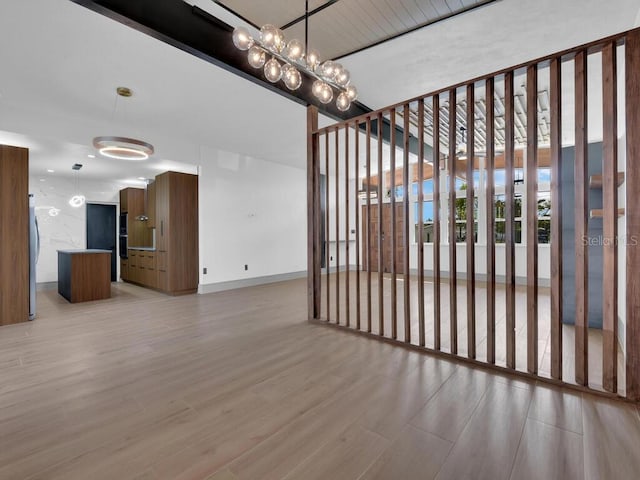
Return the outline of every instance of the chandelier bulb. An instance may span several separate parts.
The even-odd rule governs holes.
[[[293,61],[298,61],[302,59],[304,55],[304,46],[302,42],[296,39],[292,39],[287,45],[285,53],[288,58]]]
[[[333,98],[333,90],[329,84],[323,82],[320,92],[320,94],[319,98],[320,102],[324,104],[328,104]]]
[[[267,80],[272,83],[276,83],[281,79],[282,75],[282,69],[280,65],[276,59],[274,57],[265,63],[264,69],[264,74]]]
[[[358,97],[358,92],[355,86],[351,85],[349,85],[346,90],[346,93],[351,102],[355,101]]]
[[[285,40],[283,32],[273,25],[267,24],[262,27],[260,31],[261,35],[261,41],[264,46],[268,49],[275,52],[281,52],[285,45]]]
[[[302,82],[302,78],[300,73],[294,66],[287,64],[283,68],[283,73],[282,75],[284,84],[291,90],[295,90],[299,88]]]
[[[249,49],[248,56],[248,63],[254,68],[262,68],[266,61],[266,55],[264,51],[259,47],[254,45]]]
[[[348,96],[346,92],[341,92],[338,96],[336,100],[336,105],[338,109],[339,110],[344,112],[345,111],[349,109],[351,105],[351,101]]]
[[[249,31],[245,27],[239,26],[234,29],[232,37],[233,42],[236,47],[240,50],[244,51],[249,49],[254,45],[254,40]]]
[[[320,63],[320,56],[318,51],[314,49],[309,49],[306,55],[306,63],[307,67],[313,71],[317,68]]]

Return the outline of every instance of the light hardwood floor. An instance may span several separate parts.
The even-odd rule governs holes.
[[[38,321],[0,328],[0,479],[212,479],[216,480],[265,479],[553,479],[635,479],[640,468],[640,414],[637,407],[488,372],[306,322],[306,282],[301,280],[215,294],[170,297],[127,284],[115,284],[111,300],[71,305],[53,292],[40,292]]]

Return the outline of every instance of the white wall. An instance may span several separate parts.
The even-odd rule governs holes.
[[[74,208],[69,205],[68,200],[77,193],[75,178],[49,176],[41,182],[41,177],[30,176],[30,192],[35,195],[37,217],[39,226],[41,246],[36,275],[38,283],[51,282],[57,282],[57,249],[79,249],[86,248],[86,207]],[[79,180],[79,190],[86,198],[88,202],[99,203],[110,203],[114,204],[119,201],[118,196],[119,185],[115,183]],[[49,212],[53,208],[59,210],[58,216],[51,216]]]
[[[202,149],[199,183],[200,249],[200,287],[226,282],[307,270],[306,238],[306,173],[304,169],[284,165],[210,148]],[[209,270],[206,275],[201,272],[205,266]],[[248,270],[243,269],[246,263]]]

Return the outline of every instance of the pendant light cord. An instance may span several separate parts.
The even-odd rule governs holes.
[[[305,0],[305,58],[308,57],[309,50],[308,43],[308,0]]]

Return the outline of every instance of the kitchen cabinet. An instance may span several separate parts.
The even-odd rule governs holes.
[[[126,261],[126,272],[123,268],[121,271],[121,276],[123,280],[143,286],[151,288],[158,288],[158,282],[156,256],[156,252],[148,249],[128,249],[128,258]]]
[[[29,321],[29,198],[28,181],[29,169],[28,165],[29,150],[22,148],[0,145],[0,307],[0,325],[5,325]]]
[[[110,250],[88,249],[86,250],[58,250],[58,293],[72,303],[83,302],[111,298],[111,257],[112,253]]]
[[[156,203],[156,221],[157,288],[171,294],[183,294],[196,292],[198,285],[198,177],[194,175],[175,172],[167,172],[156,177],[155,187]]]
[[[138,188],[126,188],[120,191],[120,207],[121,213],[127,213],[127,223],[128,247],[148,247],[152,245],[152,233],[146,221],[140,219],[141,216],[145,214],[145,190]]]
[[[147,224],[147,228],[155,228],[156,210],[156,189],[155,182],[152,182],[147,185],[146,194],[146,200],[145,213],[148,217]]]

